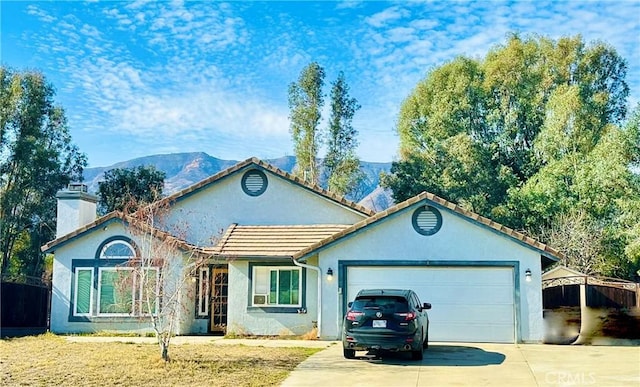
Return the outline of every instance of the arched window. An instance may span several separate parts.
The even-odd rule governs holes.
[[[108,242],[103,245],[98,256],[102,259],[130,259],[136,257],[135,250],[132,245],[128,242],[120,239],[116,239]]]

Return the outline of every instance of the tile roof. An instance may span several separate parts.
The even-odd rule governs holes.
[[[42,246],[40,250],[46,253],[54,251],[55,248],[85,233],[96,229],[108,222],[118,220],[130,226],[134,226],[140,230],[163,240],[168,240],[180,249],[187,251],[194,251],[199,253],[203,253],[203,249],[195,246],[169,233],[153,227],[143,222],[134,221],[131,216],[125,216],[122,212],[114,211],[102,217],[101,217],[90,223],[67,234],[53,240]]]
[[[179,199],[184,196],[203,188],[212,183],[248,167],[253,164],[261,168],[285,179],[293,182],[324,197],[358,212],[368,216],[375,214],[375,211],[356,203],[341,196],[324,189],[317,185],[307,183],[298,177],[293,175],[255,157],[251,157],[227,169],[222,171],[169,196],[160,201],[160,203],[172,202]]]
[[[535,249],[539,251],[545,256],[555,260],[564,256],[557,250],[545,244],[527,236],[519,232],[487,218],[467,210],[455,204],[428,192],[424,192],[411,198],[350,226],[343,230],[297,252],[293,257],[295,259],[303,258],[311,253],[372,224],[382,220],[407,208],[415,205],[423,201],[428,201],[440,207],[447,209],[472,221],[488,227],[515,240]]]
[[[41,247],[41,251],[46,253],[51,252],[53,248],[74,238],[82,234],[100,226],[103,224],[112,220],[120,220],[124,221],[124,217],[122,213],[115,211],[99,218],[94,221],[83,226],[67,234],[50,241]]]
[[[367,216],[375,215],[375,211],[326,190],[316,185],[308,184],[298,177],[293,175],[278,168],[257,158],[253,157],[239,163],[169,196],[157,202],[157,205],[165,205],[170,204],[184,196],[196,191],[204,187],[245,168],[252,164],[293,182],[313,192]],[[52,251],[53,248],[78,236],[112,219],[119,219],[124,220],[124,214],[114,211],[68,234],[49,242],[41,247],[42,251],[47,252]]]
[[[216,246],[204,249],[207,253],[228,258],[251,257],[292,257],[295,253],[348,228],[351,225],[287,225],[253,226],[232,224],[227,230]]]
[[[233,225],[229,227],[221,240],[216,246],[203,248],[193,246],[184,241],[158,229],[149,229],[153,234],[162,238],[172,238],[180,248],[197,250],[203,254],[230,257],[288,257],[299,259],[309,255],[315,251],[370,225],[423,201],[427,201],[489,228],[541,252],[545,256],[554,260],[563,256],[559,251],[519,232],[463,208],[438,196],[425,192],[378,213],[325,190],[316,185],[311,185],[292,175],[256,158],[250,158],[161,200],[158,204],[167,204],[247,167],[252,164],[302,186],[333,201],[369,216],[361,221],[352,225],[311,225],[251,226]],[[54,240],[42,246],[42,251],[49,252],[57,246],[115,219],[127,220],[122,213],[112,212],[68,234]]]
[[[179,247],[207,255],[231,258],[242,257],[288,257],[300,259],[349,235],[424,201],[430,202],[498,232],[541,252],[545,256],[554,260],[564,256],[561,252],[543,243],[494,221],[467,210],[451,202],[430,193],[424,192],[418,195],[352,225],[290,225],[250,226],[233,224],[226,230],[225,234],[215,246],[202,248],[193,246],[182,240],[158,229],[148,229],[155,235],[161,238],[172,238]],[[42,247],[42,251],[49,252],[59,245],[115,219],[127,221],[122,213],[112,212],[83,227],[50,242]]]

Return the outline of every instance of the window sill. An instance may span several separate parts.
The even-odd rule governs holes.
[[[259,306],[247,306],[247,313],[273,313],[296,314],[303,314],[307,311],[301,307],[297,306],[292,307],[276,306],[267,306],[263,307]]]
[[[70,316],[68,320],[70,322],[98,323],[117,323],[121,322],[125,323],[138,322],[145,322],[150,315],[141,315],[139,316]]]

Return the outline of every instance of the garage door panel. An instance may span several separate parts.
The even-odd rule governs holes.
[[[430,341],[459,342],[487,342],[508,343],[513,342],[513,334],[510,332],[511,326],[505,325],[474,325],[473,329],[469,328],[468,324],[451,324],[447,326],[439,326],[432,323],[430,326]],[[489,341],[478,339],[480,337],[486,337],[491,338]]]
[[[437,303],[441,304],[444,303],[456,305],[464,304],[465,305],[471,305],[476,304],[480,305],[493,304],[507,304],[512,305],[512,287],[495,286],[491,287],[485,286],[478,286],[470,287],[466,283],[465,285],[447,286],[409,285],[413,289],[418,293],[425,302]]]
[[[508,267],[349,267],[347,271],[347,299],[351,302],[359,290],[367,288],[407,288],[415,290],[422,301],[432,303],[433,309],[429,311],[430,321],[430,339],[436,341],[505,342],[513,342],[515,329],[513,269]]]
[[[462,322],[466,324],[471,320],[474,324],[487,323],[506,324],[513,325],[513,320],[512,305],[507,305],[497,306],[495,305],[486,307],[481,310],[471,310],[468,308],[460,307],[460,305],[446,305],[434,304],[432,309],[429,311],[429,315],[432,320],[440,322],[444,324],[452,324]]]

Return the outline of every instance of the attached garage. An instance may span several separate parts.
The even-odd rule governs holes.
[[[514,265],[508,263],[504,266],[486,265],[481,264],[473,266],[469,263],[465,266],[461,265],[451,266],[450,262],[442,265],[421,266],[419,262],[411,265],[399,266],[346,266],[347,300],[352,301],[359,290],[375,288],[407,288],[415,290],[422,301],[431,303],[433,309],[429,311],[430,321],[430,340],[437,341],[484,342],[513,343],[516,339]]]
[[[542,342],[544,329],[542,315],[541,270],[556,261],[559,253],[548,246],[491,220],[465,210],[456,205],[429,193],[423,193],[360,222],[300,252],[292,258],[318,265],[323,274],[320,321],[322,336],[333,339],[341,337],[342,323],[349,303],[360,289],[385,288],[410,289],[416,292],[423,302],[431,302],[429,339],[433,341],[454,342],[493,342],[497,343]]]

